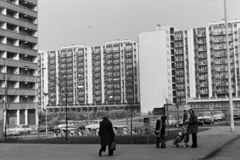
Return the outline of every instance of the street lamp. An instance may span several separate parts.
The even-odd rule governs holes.
[[[228,82],[229,94],[229,98],[230,114],[230,131],[233,132],[234,132],[234,125],[233,110],[232,92],[231,77],[231,73],[230,58],[229,50],[228,37],[228,32],[227,19],[227,15],[226,0],[224,0],[224,9],[225,25],[226,39],[227,47],[227,51],[228,67]]]
[[[66,75],[64,76],[65,80],[65,101],[66,105],[65,109],[66,111],[65,115],[66,117],[65,116],[66,125],[65,138],[66,143],[68,141],[67,132],[68,126],[67,113],[67,97],[68,99],[67,94],[67,79]]]
[[[45,119],[46,126],[45,124],[46,130],[46,136],[48,134],[47,130],[48,126],[47,121],[47,113],[48,115],[47,111],[47,107],[46,98],[48,95],[48,93],[43,93],[44,97],[45,107],[46,110],[45,113],[46,121]]]

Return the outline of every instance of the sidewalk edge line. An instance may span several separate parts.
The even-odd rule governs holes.
[[[228,139],[223,142],[222,142],[211,149],[205,153],[197,157],[192,159],[193,160],[203,160],[210,156],[221,149],[222,148],[233,141],[239,138],[240,136],[240,135],[236,135],[232,136],[232,137]]]

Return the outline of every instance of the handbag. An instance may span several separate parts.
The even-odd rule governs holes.
[[[110,150],[111,150],[115,151],[116,149],[116,143],[114,142],[112,142],[110,146]]]
[[[159,133],[159,130],[155,130],[154,133],[156,135],[160,134]]]

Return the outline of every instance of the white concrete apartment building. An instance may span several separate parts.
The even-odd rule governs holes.
[[[38,124],[38,118],[36,110],[37,108],[37,63],[38,59],[37,55],[38,43],[38,23],[37,0],[0,0],[0,100],[4,102],[1,105],[4,111],[4,121],[6,121],[6,124],[10,126],[15,126],[21,124],[28,124],[34,126]]]
[[[158,23],[156,31],[147,32],[139,33],[138,37],[139,49],[139,53],[140,87],[140,96],[141,98],[140,103],[142,112],[146,113],[154,108],[164,107],[163,106],[168,99],[168,103],[172,103],[173,99],[172,76],[171,51],[172,47],[171,45],[173,38],[171,39],[174,35],[174,27],[172,26],[162,28]],[[171,28],[171,33],[170,31]]]
[[[50,51],[39,54],[39,59],[45,58],[47,60],[40,61],[39,66],[46,66],[44,70],[49,82],[41,85],[45,86],[46,90],[39,91],[40,101],[44,101],[44,97],[43,92],[47,93],[48,99],[45,99],[45,103],[48,109],[53,110],[65,109],[67,99],[67,108],[68,108],[74,111],[87,110],[100,110],[104,108],[106,110],[113,108],[123,109],[132,105],[132,108],[139,110],[139,103],[140,99],[139,94],[138,61],[138,44],[129,40],[118,40],[110,42],[106,42],[104,46],[99,46],[91,47],[83,45],[73,45],[62,47],[61,50],[55,51]],[[67,95],[65,91],[67,87]]]
[[[224,21],[209,23],[207,27],[195,28],[188,30],[179,30],[172,26],[162,26],[159,31],[159,24],[156,31],[140,33],[138,38],[139,40],[139,52],[140,62],[139,60],[140,69],[141,109],[146,112],[156,107],[162,107],[166,102],[166,98],[172,103],[178,106],[189,104],[194,108],[208,109],[217,109],[224,110],[229,108],[228,97],[227,53],[226,48],[226,37]],[[234,108],[240,108],[239,84],[240,80],[239,69],[239,48],[240,43],[239,38],[240,24],[240,20],[228,21],[229,49],[231,60],[231,65],[232,85]],[[169,63],[169,54],[171,54],[171,59]]]

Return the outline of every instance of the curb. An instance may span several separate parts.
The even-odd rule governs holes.
[[[240,135],[235,135],[225,141],[223,142],[222,142],[211,149],[205,153],[204,154],[192,159],[193,160],[203,160],[210,156],[221,149],[222,148],[233,141],[239,138],[240,136]]]

